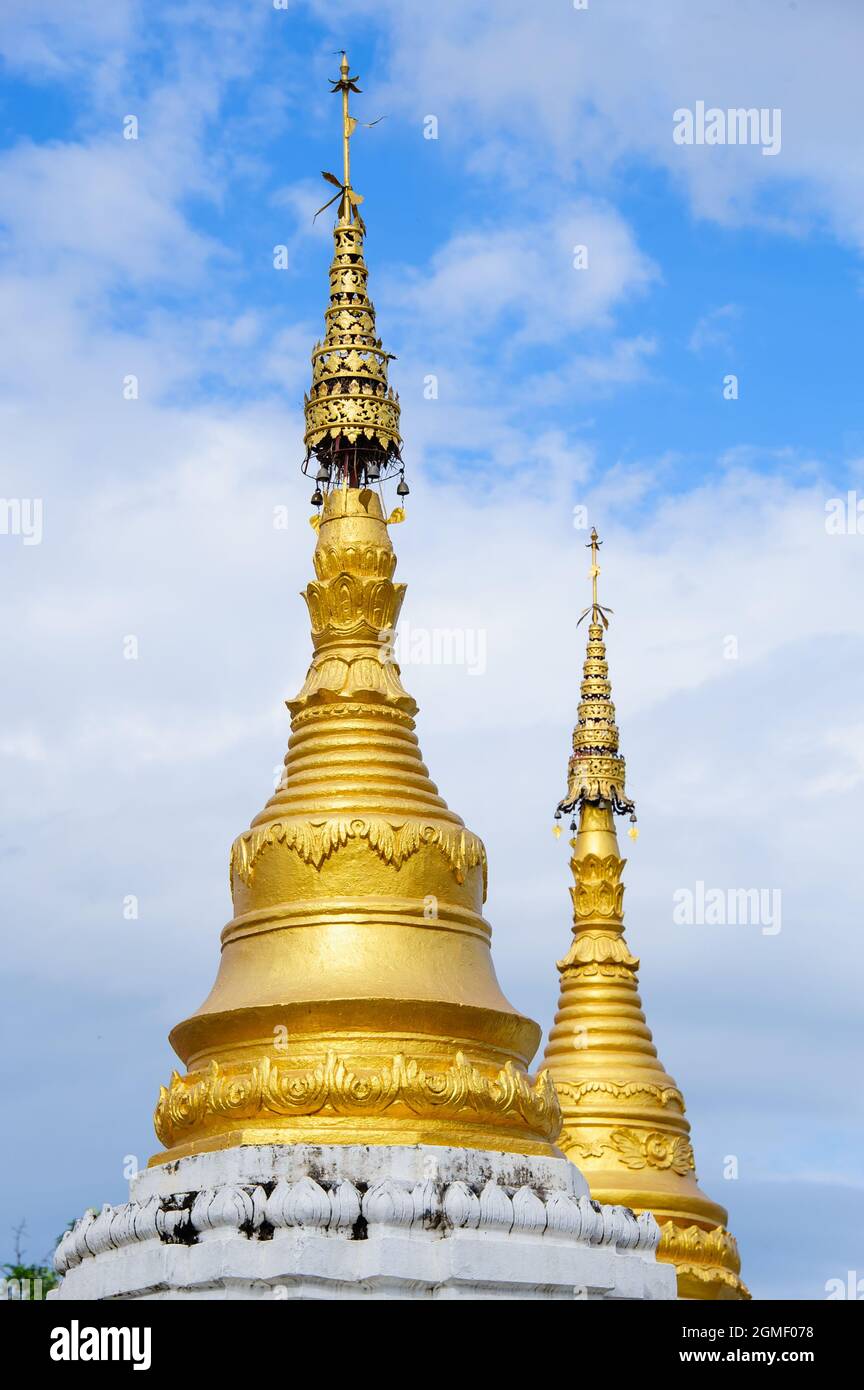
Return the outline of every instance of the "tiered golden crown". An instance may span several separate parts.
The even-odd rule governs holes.
[[[599,538],[593,528],[589,547],[592,552],[592,603],[581,615],[579,622],[590,615],[577,724],[573,734],[573,749],[568,768],[568,790],[566,798],[559,804],[556,815],[574,811],[583,804],[608,802],[618,814],[629,813],[635,822],[635,805],[625,792],[625,760],[619,752],[619,736],[609,677],[604,636],[610,610],[599,604],[597,590]]]
[[[344,54],[338,78],[331,89],[343,97],[343,180],[326,171],[322,176],[339,190],[320,212],[338,200],[338,215],[334,230],[334,254],[330,269],[330,302],[325,314],[325,336],[312,350],[312,385],[305,399],[305,441],[308,459],[313,453],[319,462],[318,483],[347,480],[351,486],[374,481],[401,468],[398,395],[388,384],[388,363],[392,358],[376,334],[375,311],[367,290],[368,271],[364,259],[364,224],[358,208],[363,199],[350,185],[350,140],[359,122],[348,113],[348,92],[360,92]]]

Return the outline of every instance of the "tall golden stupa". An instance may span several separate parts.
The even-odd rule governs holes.
[[[560,1146],[585,1174],[594,1198],[653,1213],[663,1233],[657,1257],[676,1266],[679,1297],[694,1299],[746,1299],[751,1297],[740,1277],[740,1261],[735,1240],[726,1229],[727,1211],[706,1197],[698,1186],[683,1095],[661,1064],[642,1009],[637,978],[639,963],[624,940],[622,875],[626,862],[620,855],[613,813],[635,815],[633,801],[627,796],[604,639],[609,611],[598,602],[598,536],[594,529],[591,540],[592,602],[579,619],[589,618],[587,648],[565,800],[560,803],[555,815],[572,814],[573,941],[558,967],[562,978],[559,1005],[544,1059],[558,1091],[564,1123]]]
[[[343,179],[325,173],[338,201],[325,336],[312,353],[312,386],[305,403],[307,462],[315,477],[315,576],[303,593],[311,620],[313,655],[304,686],[288,704],[292,726],[283,776],[276,792],[233,845],[229,862],[234,915],[222,933],[221,963],[214,989],[198,1011],[175,1027],[170,1038],[187,1071],[162,1089],[154,1119],[164,1148],[150,1163],[247,1144],[429,1144],[553,1156],[561,1116],[550,1076],[530,1080],[526,1069],[540,1042],[541,1029],[511,1007],[498,986],[490,954],[490,927],[482,916],[487,864],[482,842],[447,805],[427,773],[414,730],[417,705],[402,685],[392,640],[406,588],[393,580],[396,561],[389,528],[404,516],[401,506],[385,517],[379,486],[397,475],[400,502],[408,493],[400,454],[399,411],[367,287],[361,197],[350,184],[350,142],[358,123],[348,110],[349,92],[358,90],[345,57],[332,90],[343,96]]]

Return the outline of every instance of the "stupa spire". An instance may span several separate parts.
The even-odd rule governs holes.
[[[526,1069],[540,1041],[540,1028],[511,1007],[499,988],[490,954],[490,927],[482,917],[487,859],[481,841],[447,805],[427,773],[414,729],[417,705],[403,686],[392,643],[406,587],[394,581],[396,559],[376,484],[401,467],[398,404],[387,384],[387,365],[367,291],[358,196],[350,184],[349,146],[354,127],[347,96],[358,89],[344,58],[335,88],[343,97],[344,177],[340,189],[325,338],[313,351],[313,385],[306,403],[306,447],[317,461],[315,577],[303,592],[311,621],[313,656],[303,688],[290,702],[291,732],[281,784],[231,850],[230,871],[234,916],[222,933],[221,961],[215,987],[199,1011],[173,1029],[170,1040],[188,1070],[162,1089],[154,1121],[167,1151],[150,1162],[247,1144],[434,1145],[552,1156],[561,1116],[551,1079],[530,1080]]]
[[[565,812],[571,813],[587,802],[604,800],[620,813],[629,812],[632,822],[636,820],[634,803],[625,794],[625,761],[619,750],[619,734],[609,678],[604,637],[612,610],[601,605],[598,598],[598,578],[601,572],[598,557],[601,542],[594,527],[588,547],[592,551],[589,575],[592,582],[592,603],[580,616],[577,627],[589,616],[588,638],[581,685],[581,697],[568,772],[568,792],[556,810],[556,820]]]
[[[305,398],[306,472],[314,459],[316,487],[311,501],[321,507],[325,488],[339,481],[354,486],[375,484],[400,472],[399,497],[408,495],[401,458],[400,415],[398,397],[388,383],[388,364],[393,358],[377,336],[374,307],[368,295],[368,273],[364,256],[365,225],[359,211],[364,199],[351,185],[350,144],[359,123],[349,110],[349,93],[360,93],[356,77],[351,76],[347,57],[343,52],[339,78],[333,80],[331,90],[342,95],[343,179],[325,170],[321,176],[338,190],[316,216],[338,201],[338,214],[334,229],[334,254],[330,269],[330,302],[325,314],[325,336],[312,350],[312,384]]]
[[[597,593],[599,538],[594,530],[591,541],[592,603],[581,617],[590,617],[577,724],[574,731],[567,794],[555,813],[572,812],[573,941],[558,967],[561,977],[559,1004],[544,1059],[557,1090],[564,1120],[560,1146],[585,1174],[595,1199],[653,1212],[663,1232],[658,1257],[676,1266],[680,1297],[707,1299],[737,1299],[750,1297],[740,1278],[740,1262],[734,1238],[726,1230],[727,1212],[699,1189],[683,1095],[660,1062],[638,993],[638,962],[624,938],[622,874],[627,860],[621,858],[614,823],[615,812],[635,818],[634,803],[627,794],[604,641],[610,609],[600,606]]]
[[[357,124],[356,120],[349,115],[349,92],[353,91],[359,93],[361,89],[356,86],[357,79],[350,76],[350,68],[347,55],[343,50],[340,68],[340,78],[333,83],[332,91],[340,91],[342,95],[343,119],[343,156],[344,186],[346,193],[350,190],[350,141]],[[343,216],[348,216],[348,209],[343,207]]]

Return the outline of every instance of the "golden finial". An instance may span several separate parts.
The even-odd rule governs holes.
[[[344,183],[346,187],[350,187],[350,140],[357,123],[349,114],[349,92],[353,90],[359,93],[360,89],[356,85],[356,79],[349,76],[349,66],[347,55],[343,49],[340,67],[340,78],[333,90],[341,90],[342,94],[343,118],[343,157]]]
[[[365,225],[358,209],[364,198],[351,187],[350,141],[359,123],[349,110],[349,93],[360,93],[357,75],[352,75],[346,53],[342,52],[339,77],[331,80],[331,91],[342,95],[343,178],[324,170],[321,176],[338,190],[316,215],[339,202],[334,232],[335,250],[330,269],[330,304],[325,313],[325,335],[312,352],[312,387],[305,400],[307,458],[303,470],[308,471],[314,457],[316,487],[311,500],[317,508],[323,504],[325,492],[332,485],[364,487],[400,474],[397,492],[400,503],[388,519],[394,523],[405,518],[401,502],[408,493],[401,456],[398,397],[388,383],[388,365],[392,358],[377,335],[374,308],[367,290],[368,273],[364,257]]]
[[[600,605],[598,599],[598,577],[601,571],[598,561],[598,553],[601,543],[595,526],[591,534],[591,538],[587,546],[592,552],[592,563],[588,574],[592,581],[592,604],[584,610],[577,622],[577,626],[591,613],[593,622],[601,624],[604,629],[609,627],[607,614],[611,614],[613,610]]]
[[[597,580],[601,571],[598,562],[598,552],[600,544],[596,527],[594,527],[591,534],[590,547],[592,554],[592,563],[590,573],[592,580],[592,599],[594,608],[598,607],[598,599]]]
[[[313,220],[335,202],[340,199],[339,218],[346,223],[354,222],[365,235],[365,227],[358,208],[364,197],[352,189],[350,175],[350,140],[360,123],[349,113],[349,92],[360,94],[362,90],[357,85],[358,77],[351,75],[346,53],[343,49],[339,79],[331,79],[331,93],[342,92],[343,142],[343,178],[341,182],[335,175],[327,171],[322,171],[322,177],[338,189],[337,193],[317,211]],[[383,116],[365,125],[369,128],[379,123]]]
[[[357,76],[350,76],[350,68],[346,52],[342,49],[342,59],[340,65],[340,78],[331,80],[331,89],[333,93],[342,92],[343,138],[343,180],[340,189],[342,200],[340,207],[340,216],[346,221],[350,220],[351,212],[362,199],[358,194],[355,201],[350,198],[351,189],[350,178],[350,140],[359,122],[349,114],[349,92],[360,94],[361,90],[357,85]],[[322,175],[329,181],[339,184],[334,176],[326,174]]]
[[[592,602],[580,616],[577,625],[590,616],[577,725],[573,734],[573,753],[570,760],[567,797],[559,805],[555,816],[575,811],[580,805],[608,803],[618,814],[629,813],[635,822],[634,802],[625,793],[625,762],[618,750],[619,736],[611,694],[603,631],[609,627],[608,615],[614,611],[599,603],[598,588],[600,538],[593,527],[587,547],[591,552],[590,578],[592,583]]]

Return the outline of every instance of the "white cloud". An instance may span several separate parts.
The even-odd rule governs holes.
[[[543,219],[491,223],[486,227],[453,235],[434,255],[427,273],[409,270],[389,279],[387,298],[397,307],[422,316],[425,326],[471,339],[500,329],[521,344],[556,341],[561,335],[590,326],[608,326],[613,309],[659,277],[657,267],[637,248],[630,228],[614,210],[582,199]],[[574,267],[577,248],[587,247],[587,266]]]
[[[699,318],[690,335],[688,346],[691,351],[701,353],[707,348],[730,350],[732,345],[731,326],[740,316],[740,307],[734,304],[725,304],[709,311]]]
[[[805,782],[803,790],[805,795],[816,798],[822,798],[853,791],[864,782],[864,724],[857,722],[849,726],[824,730],[819,741],[819,759],[813,759],[818,769]]]
[[[465,151],[471,165],[500,187],[532,188],[545,201],[555,196],[556,179],[582,167],[599,183],[626,177],[635,157],[668,172],[687,193],[696,214],[728,223],[755,221],[797,234],[824,220],[841,240],[864,246],[864,192],[859,175],[859,153],[864,137],[864,113],[858,100],[858,56],[864,36],[864,17],[858,7],[782,0],[734,0],[710,13],[686,0],[664,0],[663,5],[627,0],[577,11],[568,4],[530,7],[517,0],[444,0],[433,8],[364,0],[354,9],[358,25],[371,15],[390,23],[390,80],[371,86],[370,100],[415,122],[419,141],[424,114],[438,115],[441,140]],[[782,109],[782,151],[770,160],[750,146],[675,146],[672,137],[674,111],[701,101],[726,109],[752,106]],[[330,9],[320,0],[315,6],[324,22],[332,24]],[[767,210],[762,196],[767,190],[783,202]]]
[[[28,0],[26,7],[9,8],[0,18],[0,53],[10,66],[30,72],[63,75],[85,66],[92,82],[94,56],[107,50],[121,48],[130,38],[135,7],[134,0],[114,0],[107,6],[100,0],[74,0],[58,6],[53,0]]]
[[[17,732],[6,733],[0,739],[0,757],[5,758],[18,759],[28,762],[45,762],[48,756],[42,737],[27,729],[23,729]]]
[[[0,160],[0,213],[12,245],[7,247],[14,261],[28,273],[49,274],[63,258],[74,257],[80,271],[85,264],[90,278],[104,284],[111,276],[129,286],[145,281],[186,281],[203,276],[208,259],[220,248],[211,240],[193,230],[175,204],[183,172],[166,167],[164,148],[155,150],[138,141],[124,141],[118,127],[116,140],[90,144],[36,145],[21,141]]]

